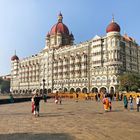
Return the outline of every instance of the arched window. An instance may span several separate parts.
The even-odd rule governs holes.
[[[96,83],[96,78],[93,78],[92,81],[92,83]]]
[[[107,81],[107,79],[104,75],[102,78],[102,83],[106,83]]]
[[[96,79],[97,83],[99,83],[101,82],[101,78],[99,77],[97,77],[97,81]]]
[[[111,46],[111,40],[109,38],[107,42],[108,46]]]
[[[116,42],[117,46],[118,48],[120,45],[120,40],[118,38]]]
[[[115,38],[113,38],[112,41],[112,47],[115,47]]]
[[[113,83],[116,83],[116,77],[114,75],[112,79]]]

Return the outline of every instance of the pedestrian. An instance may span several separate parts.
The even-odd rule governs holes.
[[[128,105],[128,101],[126,96],[125,94],[123,100],[124,104],[124,108],[127,109]]]
[[[98,100],[98,98],[96,93],[95,92],[95,97],[96,103]]]
[[[80,94],[76,93],[76,102],[78,102],[78,99],[79,95]]]
[[[31,99],[32,107],[32,108],[31,112],[34,113],[35,108],[34,99],[35,95],[33,95]]]
[[[100,99],[101,95],[102,94],[98,93],[98,100],[100,103]]]
[[[85,93],[85,100],[88,100],[88,95],[89,94]]]
[[[112,102],[113,97],[113,93],[110,93],[110,98]]]
[[[116,101],[116,92],[114,95],[114,101]]]
[[[111,112],[112,110],[112,102],[110,96],[108,97],[109,101],[109,108]]]
[[[47,102],[47,95],[45,93],[43,98],[45,103]]]
[[[133,110],[133,98],[131,94],[129,99],[130,101],[130,110]]]
[[[62,103],[62,96],[60,94],[59,99],[60,106]]]
[[[34,98],[35,110],[34,114],[35,116],[39,116],[40,103],[40,98],[37,93]]]
[[[58,104],[59,96],[58,95],[58,91],[55,96],[55,103]]]
[[[12,94],[10,92],[10,103],[14,103],[14,99]]]
[[[136,102],[137,108],[137,112],[139,112],[140,103],[140,99],[139,95],[137,95]]]
[[[122,92],[120,96],[120,101],[122,101],[123,97],[123,96]]]
[[[109,98],[108,100],[107,95],[105,95],[105,97],[103,99],[104,108],[105,112],[107,112],[109,108]]]

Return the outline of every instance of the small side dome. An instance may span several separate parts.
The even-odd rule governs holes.
[[[19,60],[18,56],[16,55],[15,55],[11,57],[11,61],[18,60]]]
[[[72,33],[69,35],[73,38],[74,37]]]
[[[48,37],[50,37],[50,33],[48,31],[47,36]]]
[[[114,20],[114,18],[113,18],[111,23],[107,26],[106,31],[106,33],[113,32],[120,32],[121,29],[120,28],[119,24],[117,24]]]

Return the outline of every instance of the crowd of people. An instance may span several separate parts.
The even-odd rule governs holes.
[[[121,101],[123,100],[125,110],[126,109],[128,109],[128,103],[130,106],[130,110],[131,112],[134,108],[134,99],[132,95],[130,95],[130,97],[125,96],[127,95],[120,94],[116,94],[116,92],[113,96],[113,94],[102,94],[103,97],[102,98],[100,92],[99,94],[97,94],[95,95],[95,99],[96,101],[100,101],[102,99],[102,102],[104,106],[104,110],[107,111],[111,111],[112,109],[112,101]],[[138,94],[135,100],[136,104],[137,112],[139,112],[140,104],[140,98]]]
[[[121,101],[123,100],[124,105],[124,109],[126,110],[128,109],[128,105],[129,103],[130,107],[131,112],[134,108],[134,100],[136,103],[137,112],[139,112],[140,104],[140,99],[139,95],[137,96],[135,100],[134,99],[132,95],[131,94],[129,98],[125,95],[109,94],[105,93],[107,94],[103,94],[97,93],[99,94],[95,94],[95,101],[100,102],[102,102],[104,107],[105,112],[113,111],[112,110],[112,101]],[[37,93],[36,93],[34,94],[33,95],[31,100],[32,104],[32,111],[31,111],[34,115],[35,116],[39,116],[40,105],[40,101],[42,97]],[[57,92],[56,91],[54,98],[55,105],[56,104],[60,104],[61,106],[62,102],[62,99],[61,95]],[[44,102],[47,102],[47,96],[45,95],[43,95]],[[79,95],[80,94],[76,93],[76,100],[74,101],[78,102],[78,99]],[[85,100],[86,100],[90,99],[88,97],[88,95],[89,94],[85,95]]]
[[[130,104],[130,109],[131,111],[135,108],[133,107],[134,105],[134,99],[131,94],[129,98],[127,98],[126,94],[123,99],[124,104],[124,108],[127,109],[128,109],[128,104]],[[140,103],[140,99],[139,95],[137,95],[136,100],[137,113],[138,111],[139,113]]]

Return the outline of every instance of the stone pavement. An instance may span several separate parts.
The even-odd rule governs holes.
[[[56,105],[53,99],[49,99],[47,103],[41,102],[40,117],[34,117],[31,113],[31,103],[29,102],[10,104],[4,105],[0,105],[0,140],[139,140],[140,136],[140,112],[136,112],[136,110],[131,111],[127,111],[123,109],[123,103],[117,101],[112,103],[113,108],[112,112],[105,113],[103,109],[103,105],[101,102],[89,101],[80,100],[79,102],[75,102],[75,100],[71,99],[63,99],[62,105]]]

